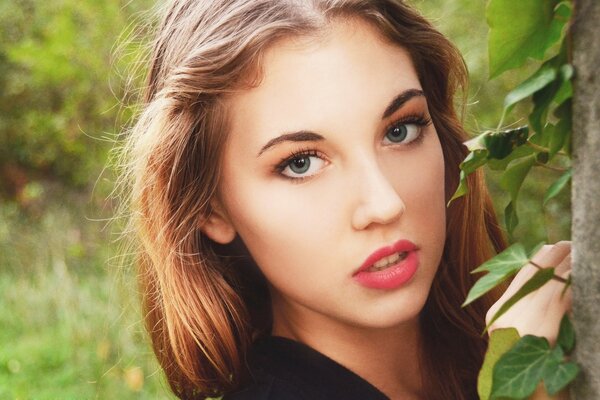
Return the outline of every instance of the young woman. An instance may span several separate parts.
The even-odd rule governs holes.
[[[489,296],[466,308],[460,308],[475,278],[468,272],[505,247],[481,174],[469,177],[470,193],[446,206],[457,185],[466,137],[454,107],[455,94],[466,85],[465,64],[456,49],[417,12],[399,0],[173,0],[166,5],[153,49],[144,107],[128,143],[134,227],[141,242],[139,265],[146,321],[156,355],[176,396],[188,399],[225,394],[225,399],[476,399],[476,378],[487,344],[480,335],[487,311],[496,299]],[[554,336],[569,300],[550,287],[502,318],[496,326],[517,326],[521,332]],[[536,257],[545,265],[569,269],[569,243],[545,247]],[[514,292],[532,270],[525,268],[506,293]]]

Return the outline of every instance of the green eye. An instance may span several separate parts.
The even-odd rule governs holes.
[[[399,122],[389,127],[384,137],[384,141],[387,144],[400,144],[407,145],[412,142],[419,138],[421,133],[422,127],[419,123],[415,123]]]
[[[289,167],[292,172],[296,174],[302,174],[308,171],[310,167],[311,164],[310,157],[306,156],[301,156],[303,157],[298,157],[294,159],[290,162]]]
[[[390,128],[386,134],[386,138],[391,142],[394,143],[398,143],[403,141],[406,137],[408,133],[407,125],[401,124],[394,126]]]
[[[290,157],[283,160],[276,168],[279,174],[294,180],[299,180],[310,177],[319,173],[325,166],[326,162],[320,154],[312,150],[308,150],[291,155]]]

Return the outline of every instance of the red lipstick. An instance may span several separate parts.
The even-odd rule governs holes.
[[[360,284],[368,288],[381,289],[394,289],[406,283],[413,277],[417,270],[419,265],[418,247],[413,243],[408,240],[400,240],[389,246],[383,247],[375,251],[367,258],[359,269],[353,274],[353,278]]]

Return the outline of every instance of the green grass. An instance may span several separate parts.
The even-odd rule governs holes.
[[[97,214],[85,198],[65,194],[58,197],[62,201],[24,212],[12,203],[0,203],[0,399],[174,399],[151,351],[140,316],[134,271],[118,265],[115,246],[105,228],[106,223],[90,221]]]

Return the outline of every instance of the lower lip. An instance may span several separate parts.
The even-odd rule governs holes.
[[[401,286],[409,281],[414,275],[418,269],[419,261],[418,253],[415,251],[410,251],[405,259],[383,270],[377,271],[359,271],[353,278],[360,284],[366,287],[376,289],[394,289]]]

